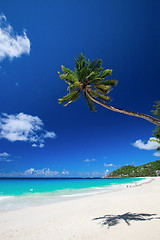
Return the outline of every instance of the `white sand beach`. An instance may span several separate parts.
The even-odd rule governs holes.
[[[103,194],[95,195],[79,199],[70,200],[49,205],[33,207],[7,212],[0,213],[0,239],[5,240],[73,240],[77,239],[82,240],[102,240],[106,239],[111,240],[160,240],[160,178],[156,177],[151,182],[134,187],[131,187],[114,192]]]

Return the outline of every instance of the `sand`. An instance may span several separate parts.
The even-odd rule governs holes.
[[[33,207],[8,212],[0,213],[0,239],[3,240],[56,240],[73,240],[77,239],[82,240],[129,240],[160,240],[160,177],[156,178],[153,178],[153,181],[139,186],[128,188],[114,192],[90,196],[79,199],[70,200],[49,205]]]

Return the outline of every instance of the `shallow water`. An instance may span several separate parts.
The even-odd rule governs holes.
[[[104,193],[113,191],[121,189],[128,185],[135,186],[135,182],[137,185],[145,181],[148,181],[148,179],[142,178],[136,178],[114,179],[37,179],[0,179],[0,211],[7,211],[27,207],[51,203],[68,199],[82,197],[90,195]]]

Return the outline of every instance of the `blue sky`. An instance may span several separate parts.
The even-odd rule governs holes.
[[[0,176],[51,177],[74,177],[101,176],[122,166],[128,164],[140,165],[160,158],[160,154],[156,153],[156,144],[149,141],[155,126],[145,120],[112,112],[96,105],[97,113],[90,112],[83,98],[65,107],[58,104],[58,99],[65,95],[67,86],[59,77],[57,72],[62,64],[73,70],[75,65],[74,59],[82,52],[89,59],[102,58],[104,69],[109,68],[113,69],[112,78],[118,80],[118,84],[110,94],[112,100],[111,105],[128,110],[150,114],[155,100],[160,100],[160,75],[159,66],[160,48],[159,44],[160,40],[159,13],[160,2],[156,0],[126,0],[64,1],[40,0],[16,1],[1,0],[0,11],[0,107]]]

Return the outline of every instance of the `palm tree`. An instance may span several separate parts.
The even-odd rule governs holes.
[[[90,110],[96,112],[94,102],[106,108],[116,112],[122,113],[133,116],[142,118],[155,124],[160,126],[160,119],[155,118],[145,114],[129,111],[121,109],[108,105],[110,98],[107,94],[111,91],[112,87],[117,85],[117,80],[106,80],[106,78],[112,74],[112,70],[110,69],[103,70],[102,65],[102,59],[96,59],[92,61],[88,60],[88,62],[84,57],[82,53],[75,61],[76,64],[75,71],[69,69],[62,66],[61,67],[64,74],[60,74],[59,77],[63,80],[69,85],[68,88],[69,92],[66,96],[62,97],[64,98],[58,99],[60,104],[66,102],[65,106],[72,102],[77,100],[80,96],[80,92],[83,92],[83,96],[84,96],[90,108]]]

